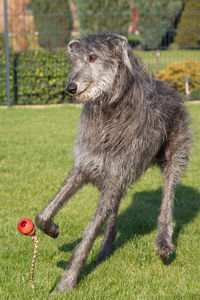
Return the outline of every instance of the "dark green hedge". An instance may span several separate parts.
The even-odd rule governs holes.
[[[6,62],[5,53],[1,51],[0,52],[0,104],[6,104]],[[13,79],[12,72],[10,74],[10,84],[12,83]],[[12,63],[12,59],[10,55],[10,66]],[[11,98],[13,98],[13,90],[10,92],[12,93]]]
[[[62,50],[46,51],[28,51],[17,53],[10,53],[10,76],[11,98],[11,104],[34,104],[57,103],[61,103],[67,100],[65,93],[65,87],[69,71],[69,63],[66,51]],[[5,53],[0,52],[0,104],[6,104],[6,76],[5,57]]]
[[[200,29],[199,31],[200,23],[200,1],[198,0],[184,0],[184,9],[181,16],[180,21],[178,24],[177,33],[175,38],[175,42],[181,47],[199,48],[200,46]]]

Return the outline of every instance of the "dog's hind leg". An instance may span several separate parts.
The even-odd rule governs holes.
[[[172,235],[173,231],[172,226],[172,209],[174,193],[174,187],[176,182],[175,177],[175,175],[171,173],[168,178],[164,176],[164,180],[163,197],[160,215],[158,221],[158,230],[156,242],[156,246],[158,253],[162,259],[167,259],[169,255],[173,252],[174,248],[174,246],[172,242]]]
[[[97,209],[83,236],[82,240],[78,246],[73,253],[69,263],[68,267],[65,271],[58,285],[57,292],[65,290],[71,290],[75,287],[77,283],[78,277],[82,268],[85,263],[88,256],[90,250],[96,238],[102,227],[111,214],[115,211],[117,206],[120,199],[115,193],[112,193],[108,192],[103,193]]]
[[[36,220],[36,225],[44,232],[50,236],[54,238],[56,238],[59,234],[59,228],[53,221],[54,216],[55,216],[58,211],[70,197],[74,195],[83,185],[85,183],[84,178],[80,171],[76,169],[72,169],[69,174],[64,183],[60,189],[50,203],[37,215]]]
[[[191,134],[186,125],[187,124],[182,123],[182,125],[177,123],[177,126],[171,134],[168,142],[163,152],[163,156],[160,161],[160,165],[163,175],[164,186],[163,189],[163,198],[162,202],[160,215],[158,221],[158,232],[156,242],[156,246],[158,253],[162,259],[167,259],[174,250],[174,246],[172,242],[173,225],[172,214],[172,210],[174,194],[174,189],[187,165],[189,153],[189,149],[191,145]]]
[[[97,260],[96,259],[96,264],[98,264],[105,260],[111,255],[113,251],[114,243],[117,233],[116,223],[117,221],[117,217],[118,207],[117,207],[115,212],[111,213],[111,214],[108,219],[104,234],[104,237],[102,242],[101,245]]]

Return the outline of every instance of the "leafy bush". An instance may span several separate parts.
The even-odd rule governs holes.
[[[71,12],[69,8],[69,3],[65,0],[56,0],[58,1],[50,0],[31,0],[31,5],[34,15],[34,19],[37,30],[39,34],[39,43],[41,47],[54,49],[55,48],[63,47],[65,46],[71,31],[72,27],[72,19]]]
[[[132,17],[130,6],[130,0],[123,0],[125,1],[118,0],[106,1],[108,0],[95,1],[91,0],[85,1],[81,0],[77,0],[76,3],[79,14],[80,25],[81,29],[81,34],[96,32],[107,31],[111,31],[123,34],[127,34],[128,27],[131,21]]]
[[[179,22],[177,30],[177,34],[175,40],[177,44],[181,47],[190,47],[195,48],[200,46],[200,1],[194,0],[185,0],[184,3],[184,10],[181,16],[180,22]]]
[[[4,33],[0,33],[0,50],[4,50],[5,48],[5,42]]]
[[[0,104],[6,104],[6,59],[5,52],[1,51],[0,52]],[[13,91],[12,87],[13,77],[12,66],[13,62],[13,58],[12,53],[9,57],[10,69],[11,67],[10,74],[10,84],[11,88],[10,92],[11,94],[11,98],[13,98]]]
[[[130,34],[127,36],[129,45],[133,48],[138,46],[140,43],[140,35],[132,34]]]
[[[64,50],[44,51],[28,51],[17,53],[10,53],[10,73],[11,95],[11,104],[31,104],[60,103],[66,101],[65,92],[65,86],[69,71],[69,65],[68,58]],[[6,82],[5,59],[5,54],[0,52],[2,71],[0,74],[0,104],[5,104],[6,94]]]
[[[138,10],[139,14],[139,18],[137,22],[137,26],[140,32],[141,44],[144,48],[153,49],[157,48],[161,45],[162,39],[166,34],[167,30],[171,27],[180,10],[182,6],[182,0],[170,0],[166,1],[154,0],[155,1],[147,0],[135,0],[135,6]]]
[[[189,58],[184,62],[186,63],[175,62],[171,64],[164,70],[160,71],[158,75],[159,79],[167,82],[170,86],[175,88],[179,91],[181,92],[185,92],[185,82],[184,77],[187,76],[189,77],[189,88],[191,93],[196,94],[200,89],[200,62],[195,60],[191,58]]]

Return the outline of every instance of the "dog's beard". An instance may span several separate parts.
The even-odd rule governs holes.
[[[102,90],[96,86],[95,88],[92,83],[89,87],[82,92],[74,96],[75,99],[80,102],[92,101],[94,100],[102,94]]]

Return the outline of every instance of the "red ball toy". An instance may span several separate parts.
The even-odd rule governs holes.
[[[24,218],[22,219],[18,222],[17,227],[20,233],[21,233],[28,236],[34,236],[35,234],[36,229],[34,224],[31,220],[27,218]]]

